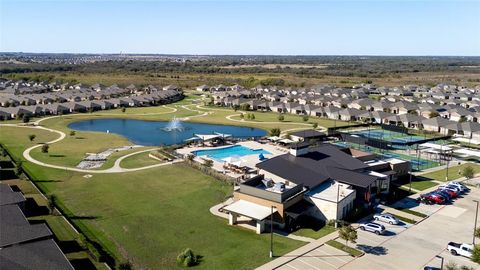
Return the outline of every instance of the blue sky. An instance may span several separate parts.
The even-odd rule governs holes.
[[[198,0],[182,1],[43,1],[0,0],[0,51],[96,53],[157,53],[180,54],[271,54],[296,55],[480,55],[480,1],[333,1],[249,1],[204,1]]]

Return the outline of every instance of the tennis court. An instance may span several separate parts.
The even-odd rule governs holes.
[[[350,132],[352,134],[363,137],[368,138],[372,138],[392,142],[392,144],[396,144],[403,145],[409,143],[413,143],[419,141],[425,140],[425,138],[420,136],[407,134],[388,130],[382,129],[372,129],[368,130],[365,130]]]
[[[340,146],[352,148],[367,152],[376,154],[385,159],[391,158],[395,158],[403,160],[410,161],[412,166],[412,169],[416,171],[422,170],[435,167],[440,166],[440,163],[435,161],[419,158],[415,156],[407,155],[394,152],[373,147],[365,145],[361,145],[353,143],[347,142],[336,142],[336,144]]]

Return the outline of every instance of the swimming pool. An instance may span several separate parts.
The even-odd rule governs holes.
[[[249,155],[272,154],[264,149],[251,149],[241,145],[235,145],[227,147],[215,149],[201,150],[193,151],[192,153],[197,156],[207,156],[220,162],[224,162],[221,160],[228,157],[240,157]]]

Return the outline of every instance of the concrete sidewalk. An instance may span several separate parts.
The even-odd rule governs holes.
[[[338,238],[338,232],[336,231],[323,237],[316,240],[297,249],[293,251],[275,259],[272,261],[261,266],[255,269],[260,270],[269,270],[278,268],[285,265],[290,262],[291,262],[314,250],[325,244],[327,241]],[[274,248],[274,256],[275,254],[275,246]]]

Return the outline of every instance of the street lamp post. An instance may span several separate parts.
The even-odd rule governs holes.
[[[436,255],[436,259],[437,258],[441,259],[441,265],[440,269],[443,270],[443,268],[444,258],[442,256]]]
[[[476,203],[476,205],[475,220],[474,224],[473,235],[473,240],[472,242],[475,247],[475,231],[477,226],[478,210],[479,206],[479,202],[478,200],[474,200],[472,201]]]
[[[269,257],[272,258],[273,258],[273,206],[271,206],[271,214],[270,223],[271,235],[270,239],[271,241],[270,246],[270,250]]]
[[[410,169],[409,176],[409,195],[411,192],[412,178],[412,172]]]

